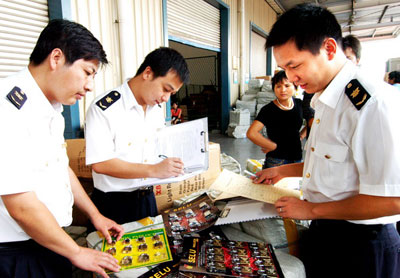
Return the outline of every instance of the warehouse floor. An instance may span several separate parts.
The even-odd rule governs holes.
[[[250,158],[259,160],[265,158],[265,154],[261,152],[261,148],[257,146],[248,139],[246,138],[241,138],[237,139],[237,138],[228,137],[227,135],[209,133],[209,141],[211,142],[220,143],[221,153],[224,153],[234,158],[240,163],[242,171],[246,169],[246,160]]]

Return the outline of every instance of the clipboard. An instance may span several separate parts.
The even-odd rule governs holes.
[[[203,118],[194,120],[166,127],[160,130],[157,134],[155,145],[154,155],[155,159],[152,163],[158,163],[167,157],[180,157],[185,166],[184,170],[186,174],[176,177],[172,177],[164,179],[151,178],[141,179],[140,185],[138,187],[160,184],[165,184],[184,180],[208,170],[209,164],[209,151],[208,147],[209,143],[208,124],[208,118]]]

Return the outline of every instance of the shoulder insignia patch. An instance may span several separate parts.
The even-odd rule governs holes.
[[[120,99],[121,95],[118,91],[111,91],[111,92],[96,102],[96,105],[100,107],[103,111],[107,109],[109,107],[119,99]]]
[[[16,109],[21,109],[25,102],[26,102],[27,98],[26,94],[18,87],[16,85],[7,95],[7,97],[12,104],[18,108]]]
[[[345,93],[356,108],[358,110],[360,110],[365,104],[369,99],[371,97],[370,95],[357,79],[353,79],[347,84],[345,89]]]

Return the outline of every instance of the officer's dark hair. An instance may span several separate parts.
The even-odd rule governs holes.
[[[394,83],[400,83],[400,71],[393,71],[389,73],[388,78],[392,80],[393,80]]]
[[[271,82],[272,88],[274,92],[275,90],[275,85],[278,83],[283,81],[284,80],[288,80],[287,76],[284,70],[280,70],[279,72],[275,73],[276,74],[272,77]],[[293,83],[294,86],[297,91],[297,85],[296,85]]]
[[[54,49],[57,48],[61,49],[65,57],[67,64],[72,64],[77,60],[81,59],[88,60],[96,60],[103,65],[108,64],[105,52],[101,44],[93,35],[90,31],[80,24],[70,21],[62,19],[55,19],[50,21],[41,33],[34,49],[30,57],[30,62],[36,65],[41,64]]]
[[[343,45],[342,49],[345,50],[348,48],[351,48],[355,55],[358,60],[361,58],[361,51],[362,49],[361,44],[358,38],[352,35],[347,35],[349,36],[344,37],[342,41],[342,45]]]
[[[312,4],[300,4],[285,12],[274,24],[267,38],[266,47],[280,46],[291,40],[293,40],[299,50],[307,50],[316,55],[318,54],[323,42],[327,38],[334,38],[339,45],[341,45],[342,35],[341,28],[334,15],[326,9]]]
[[[171,70],[175,71],[183,83],[187,84],[189,80],[189,72],[187,64],[185,60],[181,54],[177,51],[171,48],[167,47],[161,47],[154,50],[145,57],[145,59],[137,71],[136,76],[140,75],[145,69],[149,66],[154,74],[154,78],[166,76],[165,75]]]

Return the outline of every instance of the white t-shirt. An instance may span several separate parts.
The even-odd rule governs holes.
[[[363,74],[358,68],[348,61],[326,89],[321,93],[316,93],[312,100],[312,105],[315,109],[315,115],[309,138],[307,143],[302,186],[304,198],[311,202],[325,202],[341,200],[360,194],[379,196],[400,197],[400,126],[398,122],[400,118],[400,95],[397,90],[382,81],[376,80]],[[399,215],[375,219],[349,222],[365,224],[380,224],[393,223],[400,220]],[[346,96],[345,89],[354,78],[365,88],[354,91],[352,96]],[[355,107],[363,105],[360,110]],[[358,87],[354,86],[352,90]]]
[[[155,135],[157,131],[165,126],[164,114],[164,110],[157,105],[153,106],[147,106],[146,114],[141,105],[138,104],[126,81],[122,85],[96,98],[89,108],[86,117],[85,133],[86,143],[86,164],[88,165],[117,158],[128,162],[146,164],[152,164],[156,162],[154,152],[157,140]],[[122,191],[129,192],[135,190],[131,187],[144,179],[127,179],[117,178],[97,173],[92,171],[94,183],[95,187],[103,192]]]
[[[66,152],[66,146],[64,138],[64,119],[61,114],[62,110],[62,104],[51,105],[40,89],[27,68],[20,72],[0,81],[1,94],[0,103],[0,129],[2,134],[0,138],[0,175],[2,180],[0,184],[0,195],[6,195],[34,191],[39,200],[43,202],[55,218],[60,226],[69,226],[72,221],[72,206],[74,201],[71,189],[68,170],[68,158]],[[30,238],[10,216],[1,198],[0,201],[0,242],[5,242],[26,240]],[[26,100],[22,105],[18,104],[18,97],[25,96]],[[11,101],[7,96],[11,92],[17,91],[21,92],[16,95],[12,93]]]

